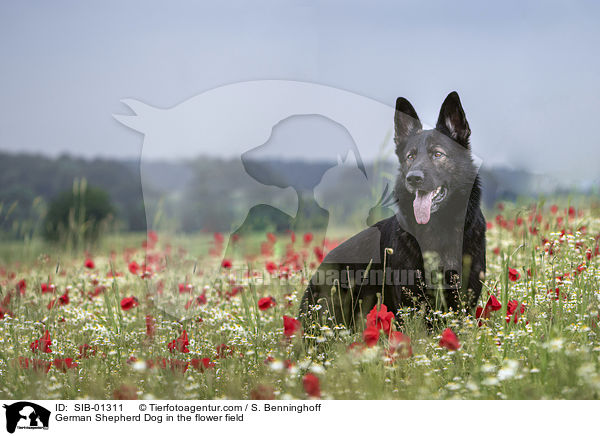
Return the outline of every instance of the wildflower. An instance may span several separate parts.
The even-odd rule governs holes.
[[[53,363],[55,368],[63,372],[65,372],[69,369],[73,369],[77,367],[79,363],[75,362],[72,358],[56,358],[58,359],[54,359]]]
[[[87,358],[96,354],[96,350],[93,347],[86,343],[86,344],[81,345],[78,347],[79,351],[79,354],[78,359]]]
[[[451,351],[458,350],[461,346],[457,337],[453,331],[449,328],[447,328],[442,332],[441,338],[439,342],[439,346],[446,348]]]
[[[234,348],[222,343],[216,347],[217,358],[224,358],[233,354],[234,350]]]
[[[145,316],[146,334],[148,337],[152,337],[154,334],[156,326],[156,322],[154,318],[150,315]]]
[[[198,370],[196,371],[204,372],[204,370],[213,368],[215,367],[215,363],[210,360],[212,359],[208,358],[204,358],[198,359],[199,358],[194,358],[190,360],[190,363],[194,369]]]
[[[223,259],[222,263],[221,264],[222,268],[227,269],[231,269],[232,267],[232,261],[228,259]]]
[[[31,359],[30,361],[32,365],[32,369],[36,371],[41,372],[48,373],[51,366],[52,362],[43,360],[41,359]]]
[[[178,285],[178,289],[180,294],[184,293],[188,293],[192,292],[193,288],[194,287],[190,284],[179,283]]]
[[[303,378],[303,385],[305,392],[311,397],[321,398],[320,383],[319,378],[315,375],[311,373],[307,373]]]
[[[366,328],[363,333],[363,339],[367,346],[370,347],[374,346],[378,341],[379,339],[379,329],[373,325]]]
[[[176,350],[183,353],[189,353],[189,349],[187,347],[189,344],[188,336],[186,330],[183,330],[183,331],[180,337],[174,340],[167,345],[169,351],[173,353]]]
[[[390,332],[389,339],[389,357],[397,357],[406,358],[412,356],[412,348],[410,344],[410,338],[406,335],[398,331]]]
[[[268,273],[270,274],[274,274],[277,270],[277,266],[274,262],[270,261],[266,263],[265,267]]]
[[[214,240],[214,242],[218,245],[223,244],[224,242],[224,237],[222,233],[216,232],[213,234]]]
[[[120,304],[122,309],[126,311],[131,309],[134,307],[138,306],[138,301],[136,297],[130,296],[132,297],[126,297],[122,299]]]
[[[26,287],[26,280],[24,279],[22,279],[17,283],[16,288],[20,295],[25,295]]]
[[[172,372],[179,372],[183,374],[187,371],[189,364],[189,362],[176,359],[170,359],[169,362],[170,368]]]
[[[140,269],[140,268],[139,264],[135,261],[133,261],[129,263],[128,268],[131,274],[137,275]]]
[[[508,272],[509,276],[509,280],[515,282],[513,281],[517,281],[520,277],[520,273],[517,270],[513,268],[509,268]]]
[[[315,248],[314,246],[314,253],[319,263],[322,263],[325,256],[323,251],[321,247],[316,246]]]
[[[258,300],[258,308],[263,311],[267,310],[270,308],[275,306],[276,302],[274,298],[270,296],[266,297],[264,297]]]
[[[198,306],[203,305],[207,303],[207,299],[205,293],[202,294],[192,299],[191,299],[186,303],[185,308],[187,311],[193,305]]]
[[[95,268],[95,265],[93,260],[89,258],[87,258],[84,263],[84,266],[89,269],[91,269]]]
[[[486,304],[486,308],[489,307],[491,311],[497,311],[501,309],[502,305],[496,297],[492,294]]]
[[[270,233],[267,233],[267,238],[270,244],[275,244],[276,240],[277,240],[276,236],[272,233],[268,232]]]
[[[309,244],[310,244],[313,239],[313,234],[309,232],[304,234],[303,239],[304,243],[308,245]]]
[[[283,318],[284,331],[284,335],[289,338],[293,336],[296,332],[296,331],[300,329],[301,325],[300,321],[292,317],[289,317],[284,315]]]
[[[376,305],[367,315],[367,326],[370,327],[372,326],[382,330],[387,333],[391,330],[391,322],[394,318],[394,314],[388,311],[386,305],[381,304],[379,311]]]
[[[514,323],[517,323],[518,319],[518,313],[515,313],[516,310],[519,306],[519,302],[516,300],[512,300],[507,303],[507,308],[506,323],[510,322],[511,316],[514,314]],[[523,304],[521,302],[520,307],[520,313],[524,315],[525,309],[525,308]]]
[[[52,341],[48,330],[45,330],[44,334],[38,339],[37,339],[30,344],[30,347],[33,352],[40,351],[44,353],[52,353],[50,346],[52,345]]]
[[[52,293],[56,290],[56,286],[52,284],[46,283],[41,283],[40,287],[41,289],[42,294],[48,293]]]

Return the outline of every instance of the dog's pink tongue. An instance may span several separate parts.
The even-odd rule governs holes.
[[[434,191],[429,192],[425,193],[421,191],[417,191],[413,204],[414,214],[416,220],[418,224],[427,224],[430,219],[431,204],[434,195]]]

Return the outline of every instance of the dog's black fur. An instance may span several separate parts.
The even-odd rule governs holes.
[[[473,310],[480,296],[485,268],[485,238],[486,224],[480,208],[480,188],[477,169],[472,160],[469,139],[471,133],[458,94],[452,91],[442,105],[435,130],[424,130],[412,105],[404,98],[397,98],[394,123],[396,150],[400,166],[395,188],[395,197],[399,209],[397,215],[381,221],[347,240],[329,253],[311,280],[301,302],[300,316],[307,325],[316,313],[327,324],[345,324],[353,329],[359,315],[364,315],[377,304],[377,293],[382,294],[383,302],[394,314],[402,306],[438,307],[441,299],[447,308]],[[424,278],[430,273],[423,252],[434,252],[446,275],[447,285],[442,292],[443,299]],[[364,281],[356,275],[356,271],[366,271]],[[462,273],[469,275],[466,283],[461,280]],[[414,283],[410,282],[411,272],[416,272]],[[383,287],[381,281],[386,276],[390,278]],[[401,271],[408,271],[407,275],[393,275]],[[381,277],[376,283],[367,277]]]

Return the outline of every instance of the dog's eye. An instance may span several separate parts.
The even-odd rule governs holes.
[[[435,151],[437,152],[434,152],[433,156],[436,158],[440,158],[445,155],[440,151]]]
[[[409,153],[406,157],[406,161],[407,160],[409,161],[414,159],[415,158],[415,154],[413,152]]]

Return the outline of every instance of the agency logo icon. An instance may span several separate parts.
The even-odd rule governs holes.
[[[6,410],[6,428],[9,433],[14,433],[16,429],[48,429],[51,412],[43,407],[31,402],[21,401],[23,402],[17,402],[10,405],[2,405]]]

